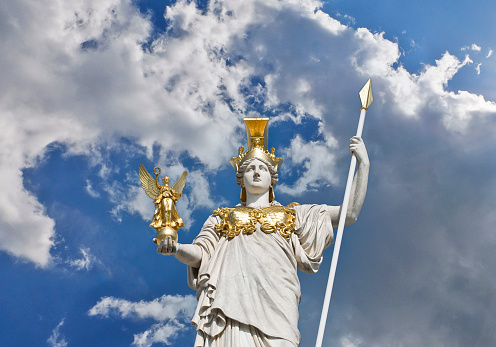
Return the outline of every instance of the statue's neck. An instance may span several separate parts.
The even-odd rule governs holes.
[[[247,193],[247,197],[246,204],[247,207],[265,207],[270,206],[269,199],[269,191],[259,195]]]

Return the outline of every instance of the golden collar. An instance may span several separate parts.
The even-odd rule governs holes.
[[[223,221],[215,226],[216,230],[224,234],[222,236],[231,238],[238,235],[241,231],[245,234],[252,234],[256,229],[256,224],[260,223],[260,229],[266,233],[272,233],[278,231],[280,235],[289,240],[295,227],[295,210],[292,208],[299,203],[292,203],[287,206],[271,206],[260,208],[255,208],[243,206],[239,206],[232,208],[220,208],[212,212],[214,216],[220,216]]]

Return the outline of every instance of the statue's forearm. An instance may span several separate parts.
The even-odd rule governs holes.
[[[365,198],[367,187],[368,181],[369,167],[370,165],[368,161],[362,161],[359,165],[355,176],[353,182],[351,190],[349,205],[346,218],[346,224],[354,223],[357,219],[363,204]]]
[[[173,254],[179,261],[187,265],[197,268],[199,267],[201,263],[202,253],[201,249],[198,245],[192,244],[176,244],[176,250]]]

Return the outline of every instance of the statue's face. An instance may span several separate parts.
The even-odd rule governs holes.
[[[264,193],[269,190],[271,182],[271,175],[269,170],[266,164],[259,160],[255,159],[248,165],[245,171],[243,178],[243,182],[247,193],[259,195]]]

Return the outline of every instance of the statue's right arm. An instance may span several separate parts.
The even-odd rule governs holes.
[[[180,261],[185,264],[195,268],[199,267],[201,263],[202,253],[200,246],[193,244],[180,244],[175,242],[169,237],[162,240],[157,249],[157,253],[165,255],[173,255]]]
[[[364,142],[360,137],[355,136],[350,139],[350,150],[356,158],[358,165],[357,171],[353,180],[347,212],[345,218],[345,226],[353,224],[357,219],[365,199],[367,187],[370,163]],[[331,217],[334,229],[338,227],[339,220],[341,213],[341,206],[330,206]]]

